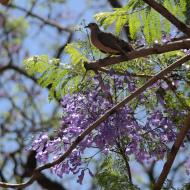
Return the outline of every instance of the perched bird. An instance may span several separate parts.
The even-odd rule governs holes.
[[[90,23],[84,28],[89,28],[91,32],[90,39],[91,37],[91,43],[102,52],[111,55],[121,55],[126,54],[126,53],[134,50],[132,46],[128,43],[121,39],[120,39],[112,34],[101,31],[96,23]]]
[[[8,5],[9,1],[10,0],[0,0],[0,4],[7,5]]]

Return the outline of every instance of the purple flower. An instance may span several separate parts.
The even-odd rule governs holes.
[[[132,76],[131,78],[129,73],[127,73],[126,77],[125,75],[125,80],[128,86],[128,88],[129,92],[133,92],[136,88],[136,86],[134,80],[133,81]]]
[[[78,183],[82,184],[86,168],[91,176],[92,176],[88,167],[82,167],[86,163],[83,157],[84,152],[89,148],[94,147],[98,148],[102,154],[107,155],[117,147],[119,139],[126,143],[124,144],[125,150],[125,154],[129,156],[133,155],[141,162],[154,160],[163,158],[167,150],[166,144],[175,140],[176,134],[176,126],[172,120],[174,118],[181,113],[179,113],[165,108],[164,106],[153,110],[149,109],[148,115],[143,120],[143,122],[139,122],[139,115],[135,113],[136,111],[133,105],[125,105],[114,113],[107,119],[94,129],[89,135],[85,137],[65,160],[65,161],[53,167],[51,170],[61,177],[65,174],[71,173],[78,174]],[[82,92],[71,95],[69,94],[63,97],[61,103],[63,110],[61,127],[53,137],[49,138],[47,134],[41,135],[33,142],[32,147],[37,153],[36,157],[41,162],[46,162],[50,159],[57,159],[66,151],[76,138],[79,135],[84,131],[96,120],[113,106],[106,98],[95,81],[95,87],[88,90],[82,93]],[[110,77],[113,84],[109,84],[109,90],[111,94],[115,90],[121,92],[127,86],[128,88],[127,93],[134,91],[136,88],[135,82],[129,73],[124,77],[115,76],[113,73]],[[145,96],[141,96],[141,104],[146,105],[146,101]],[[157,87],[155,85],[150,88]]]
[[[48,160],[48,152],[46,150],[44,151],[37,152],[36,157],[37,160],[41,163],[46,163]]]

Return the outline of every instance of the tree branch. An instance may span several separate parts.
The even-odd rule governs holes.
[[[7,187],[14,188],[23,188],[30,185],[31,184],[38,178],[39,173],[43,170],[50,168],[64,161],[72,152],[85,137],[89,134],[98,126],[103,122],[111,115],[113,114],[125,105],[145,91],[145,90],[159,80],[172,71],[176,68],[180,66],[184,63],[190,60],[190,55],[188,55],[184,57],[175,62],[163,70],[147,81],[144,85],[140,87],[136,90],[133,93],[117,104],[110,109],[102,116],[93,123],[87,128],[76,138],[68,149],[61,157],[54,161],[46,164],[35,169],[32,176],[27,182],[19,184],[13,184],[0,182],[0,187],[9,188]]]
[[[70,43],[73,37],[73,32],[71,32],[68,37],[67,41],[64,43],[66,44],[64,44],[58,48],[58,49],[54,57],[56,58],[60,58],[62,53],[67,45],[69,43]]]
[[[175,158],[180,148],[187,133],[190,128],[190,113],[189,113],[185,121],[184,127],[180,130],[179,134],[178,134],[174,144],[173,145],[170,152],[169,152],[166,163],[165,163],[162,171],[160,175],[158,180],[157,181],[154,186],[154,190],[160,190],[162,188],[163,184],[166,179],[169,172],[171,168]]]
[[[97,76],[98,82],[99,80],[99,85],[107,100],[112,104],[113,104],[113,100],[111,95],[109,91],[104,83],[103,79],[102,78],[100,73],[96,70],[95,72]]]
[[[126,55],[121,55],[113,57],[107,57],[103,59],[98,60],[93,62],[94,61],[85,64],[85,68],[88,70],[93,69],[91,70],[96,70],[101,67],[104,67],[109,65],[118,64],[116,63],[132,60],[141,57],[145,57],[149,55],[158,54],[160,54],[177,50],[184,49],[189,49],[190,47],[190,38],[188,38],[188,39],[171,42],[167,44],[161,45],[155,47],[143,49],[141,49],[126,53]]]
[[[36,80],[38,79],[30,75],[22,69],[19,67],[12,64],[7,64],[7,65],[0,67],[0,74],[7,70],[13,70],[26,77],[30,79],[34,82],[39,85],[38,81]],[[52,85],[50,85],[46,87],[49,91],[51,87],[51,86]],[[60,99],[56,98],[55,99],[56,101],[60,103]]]
[[[186,35],[190,36],[190,28],[185,24],[175,17],[172,13],[168,11],[165,7],[153,0],[142,0],[154,9],[164,17],[168,20],[181,31],[185,34],[188,34]]]
[[[71,33],[72,31],[72,30],[66,27],[64,27],[55,21],[53,20],[46,19],[42,17],[41,16],[34,13],[29,10],[26,9],[17,5],[11,4],[9,4],[8,7],[13,8],[15,8],[26,13],[28,14],[26,15],[29,15],[43,22],[43,23],[57,28],[58,30],[67,32]]]
[[[29,75],[22,69],[17,66],[16,66],[12,64],[7,64],[7,65],[0,67],[0,73],[4,73],[3,72],[10,69],[11,70],[13,70],[21,74],[22,75],[23,75],[28,78],[32,80],[33,82],[37,83],[37,79],[34,77]]]
[[[117,142],[117,146],[119,150],[119,152],[123,159],[124,160],[127,171],[128,177],[131,184],[133,184],[131,170],[128,160],[127,155],[126,157],[125,151],[122,146],[121,146],[119,142]]]
[[[41,187],[48,190],[53,190],[51,189],[56,190],[66,190],[66,188],[65,188],[60,184],[58,182],[54,181],[50,178],[49,178],[45,175],[42,173],[40,173],[39,176],[36,181],[40,184]]]

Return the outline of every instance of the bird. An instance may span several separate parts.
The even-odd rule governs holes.
[[[90,36],[91,40],[91,43],[102,52],[109,55],[126,55],[127,52],[130,52],[134,50],[134,49],[131,44],[130,44],[123,40],[115,36],[111,33],[104,32],[100,30],[98,25],[95,23],[90,23],[84,28],[89,28],[91,32]]]
[[[8,5],[9,1],[10,0],[0,0],[0,4],[4,5]]]

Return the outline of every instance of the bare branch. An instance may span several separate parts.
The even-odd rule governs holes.
[[[38,178],[39,173],[43,170],[50,168],[64,161],[72,152],[85,137],[89,134],[98,126],[103,122],[111,115],[113,114],[121,108],[126,104],[137,97],[142,93],[149,87],[159,80],[172,71],[176,68],[180,66],[184,63],[190,60],[190,55],[188,55],[184,57],[175,62],[157,74],[149,80],[142,86],[133,92],[133,93],[117,104],[110,109],[102,116],[98,119],[77,137],[72,144],[68,149],[61,157],[54,161],[46,164],[35,169],[32,176],[27,182],[19,184],[13,184],[0,182],[0,187],[4,187],[5,188],[9,187],[14,188],[23,188],[30,185],[31,184]]]
[[[95,71],[95,72],[97,76],[97,78],[99,82],[99,86],[100,86],[102,91],[107,99],[111,104],[113,104],[113,100],[111,95],[109,91],[107,89],[102,78],[100,73],[97,71]]]
[[[165,163],[162,171],[160,175],[158,180],[157,181],[154,186],[154,190],[160,190],[162,188],[163,184],[166,179],[169,172],[173,164],[175,158],[180,148],[187,133],[190,128],[190,112],[185,121],[184,127],[180,130],[179,134],[178,134],[174,144],[173,145],[169,154],[168,155],[166,163]]]
[[[117,142],[117,146],[119,150],[119,152],[123,159],[124,160],[128,175],[130,183],[133,184],[132,179],[131,169],[128,161],[128,158],[125,153],[125,149],[123,149],[123,147],[119,144],[121,143]]]
[[[154,9],[164,17],[168,20],[181,31],[185,34],[188,34],[186,35],[190,36],[190,28],[185,24],[178,19],[170,12],[162,5],[153,0],[144,0],[145,4],[146,3]]]
[[[34,13],[29,10],[26,9],[17,5],[11,4],[7,5],[11,8],[15,8],[26,13],[31,16],[43,22],[43,23],[57,28],[58,30],[68,32],[70,33],[73,32],[72,30],[66,27],[64,27],[55,21],[53,20],[46,19],[42,17],[41,16]]]
[[[66,44],[64,44],[58,48],[58,49],[54,57],[59,58],[61,57],[61,55],[68,43],[70,43],[73,37],[73,32],[71,32],[68,37],[66,42],[64,43]]]
[[[7,65],[0,67],[0,74],[7,70],[13,70],[22,75],[30,79],[35,83],[39,85],[38,81],[36,80],[38,79],[33,76],[29,75],[26,71],[19,67],[12,64],[7,64]],[[46,87],[49,91],[51,89],[51,85],[50,85]],[[55,97],[55,99],[57,102],[61,102],[59,101],[61,100]]]
[[[0,74],[7,70],[13,70],[30,79],[36,83],[37,83],[37,79],[35,77],[31,76],[24,71],[24,70],[19,67],[12,64],[7,64],[7,65],[0,67]]]

